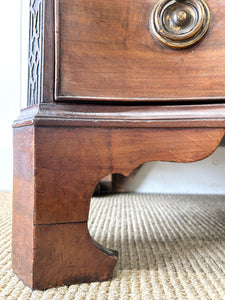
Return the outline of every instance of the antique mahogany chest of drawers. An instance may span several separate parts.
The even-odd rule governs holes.
[[[90,238],[87,226],[90,199],[98,181],[108,174],[117,173],[127,175],[134,169],[145,162],[158,160],[162,161],[191,162],[205,158],[216,149],[224,135],[225,105],[225,1],[201,0],[105,0],[30,0],[29,72],[28,93],[28,105],[14,123],[14,189],[13,220],[13,267],[16,274],[29,286],[41,289],[64,284],[105,280],[110,277],[117,260],[117,252],[103,248]]]

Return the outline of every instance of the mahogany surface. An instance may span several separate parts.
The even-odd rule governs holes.
[[[224,77],[225,72],[224,2],[207,0],[212,16],[211,27],[205,39],[190,49],[175,51],[163,48],[152,39],[148,26],[151,9],[156,1],[150,0],[101,1],[93,0],[30,0],[30,23],[28,85],[28,104],[14,123],[14,163],[12,260],[15,273],[28,285],[33,288],[43,289],[64,284],[106,280],[110,278],[117,260],[117,252],[98,245],[89,235],[87,224],[91,197],[98,182],[107,175],[114,173],[128,175],[137,167],[148,161],[169,161],[186,163],[203,159],[215,151],[225,133]]]
[[[99,180],[111,173],[121,173],[127,175],[134,169],[145,162],[158,160],[162,161],[187,162],[199,160],[206,157],[214,151],[224,134],[224,129],[153,129],[119,129],[75,128],[45,127],[35,129],[36,140],[35,141],[35,166],[37,174],[35,183],[36,193],[35,192],[34,220],[35,224],[41,224],[75,222],[88,221],[89,201]],[[137,145],[142,145],[140,149],[137,149]]]
[[[119,173],[127,175],[134,169],[145,162],[154,160],[181,162],[188,162],[203,159],[212,153],[219,144],[224,134],[224,127],[206,127],[205,119],[191,120],[192,126],[186,128],[178,125],[184,120],[169,120],[177,125],[175,126],[161,128],[144,126],[144,122],[149,123],[148,120],[140,120],[142,125],[139,129],[134,123],[132,127],[121,127],[121,122],[113,127],[107,127],[108,119],[103,120],[100,127],[89,124],[86,128],[77,118],[69,119],[69,126],[64,112],[50,117],[44,115],[40,116],[40,110],[39,115],[16,121],[14,131],[14,198],[13,221],[13,268],[20,278],[27,284],[34,288],[44,289],[49,287],[77,282],[105,280],[111,276],[117,257],[116,252],[110,252],[103,248],[96,248],[87,231],[87,225],[90,201],[91,196],[99,180],[110,173]]]
[[[56,0],[56,22],[57,26],[56,43],[56,100],[67,100],[82,99],[107,101],[186,101],[190,100],[196,101],[225,99],[224,87],[225,83],[225,59],[225,38],[224,33],[225,5],[224,1],[207,0],[212,20],[209,30],[203,40],[191,48],[177,51],[165,48],[158,44],[152,37],[149,26],[150,13],[157,0],[114,0],[104,0],[104,4],[98,0]]]
[[[87,227],[87,222],[83,222],[79,223],[57,224],[35,226],[34,231],[34,249],[33,258],[34,256],[33,269],[34,274],[33,281],[33,287],[36,289],[42,289],[62,285],[67,285],[78,282],[83,282],[100,281],[107,280],[111,275],[116,264],[118,255],[116,251],[95,247],[97,246],[90,236]]]
[[[34,128],[31,126],[14,131],[14,153],[13,160],[14,164],[13,185],[13,215],[12,238],[12,263],[14,271],[20,276],[27,285],[32,286],[32,279],[33,247],[33,228],[34,220],[33,222],[34,188],[34,172],[33,168],[34,164],[34,158],[33,154],[34,144]]]

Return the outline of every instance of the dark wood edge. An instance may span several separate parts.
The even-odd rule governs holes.
[[[135,177],[136,175],[139,171],[142,165],[141,165],[135,169],[127,176],[125,176],[121,174],[112,174],[111,192],[113,193],[117,193],[126,192],[129,185]]]
[[[97,242],[90,236],[92,240],[92,241],[97,249],[103,253],[117,260],[118,256],[118,251],[116,250],[111,249],[107,248],[104,247]]]
[[[55,33],[54,27],[55,25],[55,14],[54,10],[55,0],[45,0],[44,3],[45,7],[44,12],[44,31],[43,48],[44,46],[43,53],[43,83],[42,81],[43,89],[42,102],[45,103],[52,103],[54,100],[54,95],[55,73],[54,75],[55,69]]]
[[[225,104],[193,105],[167,106],[113,106],[85,105],[63,104],[39,104],[22,110],[18,119],[13,123],[13,127],[29,126],[34,124],[37,126],[50,126],[93,127],[143,127],[158,128],[165,127],[169,128],[178,127],[218,127],[222,128],[225,127]]]
[[[195,102],[199,103],[199,102],[220,101],[224,101],[225,97],[224,96],[218,97],[219,96],[203,97],[191,97],[187,98],[181,97],[180,98],[172,97],[168,98],[164,97],[158,97],[160,98],[152,97],[145,98],[139,97],[135,97],[131,98],[127,97],[96,97],[77,95],[60,95],[60,90],[57,83],[57,82],[60,82],[59,77],[58,78],[56,83],[56,79],[55,81],[55,86],[57,86],[55,96],[55,101],[86,101],[101,102],[99,101],[106,102],[129,102],[134,104],[136,102],[166,102],[170,103],[177,102]],[[57,68],[60,70],[60,66]],[[59,71],[56,71],[58,75]],[[57,58],[58,62],[59,58]]]
[[[60,2],[61,1],[57,0],[55,2],[54,13],[55,11],[55,47],[54,45],[55,53],[55,73],[54,92],[54,96],[55,100],[58,99],[59,92],[60,88],[60,51],[61,47],[60,46],[61,42],[60,31]]]

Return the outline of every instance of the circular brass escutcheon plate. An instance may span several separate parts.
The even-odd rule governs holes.
[[[209,27],[210,21],[210,15],[209,8],[203,0],[160,0],[154,7],[150,17],[150,29],[154,38],[162,44],[166,46],[174,49],[178,49],[188,47],[194,44],[200,40],[206,33]]]

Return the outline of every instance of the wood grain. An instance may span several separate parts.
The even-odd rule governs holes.
[[[43,224],[88,221],[88,216],[90,199],[98,182],[107,175],[114,173],[119,173],[127,175],[134,169],[145,162],[156,161],[191,162],[199,160],[204,158],[211,154],[217,147],[224,134],[224,129],[214,128],[193,128],[179,128],[175,129],[155,128],[150,129],[142,128],[128,129],[130,128],[94,128],[38,127],[35,131],[35,184],[36,190],[35,211],[34,220],[35,224]]]
[[[224,87],[225,83],[224,75],[225,71],[225,37],[223,32],[225,15],[225,6],[224,1],[207,0],[211,15],[211,24],[208,32],[203,40],[191,48],[179,51],[163,48],[152,38],[149,27],[149,20],[152,9],[156,2],[155,0],[127,0],[123,1],[117,0],[113,1],[109,0],[102,1],[94,0],[56,0],[56,11],[57,30],[56,39],[56,99],[60,100],[121,101],[206,101],[210,100],[216,102],[220,99],[225,99]]]
[[[80,282],[100,281],[107,280],[111,276],[117,260],[118,255],[116,251],[106,249],[93,241],[88,232],[87,226],[87,222],[53,224],[51,216],[55,209],[52,205],[56,205],[56,212],[59,209],[67,210],[69,208],[67,196],[69,191],[64,194],[60,200],[57,196],[58,191],[52,180],[50,172],[46,173],[45,182],[49,182],[49,190],[54,192],[54,195],[48,193],[48,186],[46,191],[41,191],[39,181],[43,182],[42,173],[39,168],[36,152],[38,148],[36,143],[37,141],[35,137],[37,133],[33,125],[24,127],[14,128],[14,176],[13,199],[13,209],[12,260],[13,270],[23,282],[33,288],[43,289],[58,285]],[[90,200],[84,192],[84,199],[80,199],[72,209],[78,211],[80,206],[81,210],[89,210],[89,202]],[[36,214],[40,217],[43,212],[43,222],[48,214],[51,220],[48,226],[43,223],[37,226],[35,218]],[[42,193],[44,201],[41,208],[38,204],[39,193]],[[81,185],[78,189],[86,189],[85,185]],[[46,152],[47,157],[44,159],[49,159],[50,155]],[[73,203],[75,199],[69,198]],[[70,182],[72,187],[74,182]],[[55,174],[57,176],[57,170]]]
[[[116,105],[72,104],[65,103],[49,104],[44,104],[36,105],[22,110],[19,118],[15,121],[13,126],[15,127],[31,125],[42,126],[71,127],[116,128],[180,128],[225,128],[225,104],[221,103],[220,104],[194,105],[120,105]]]
[[[87,224],[91,197],[98,182],[107,175],[114,173],[129,175],[131,171],[145,162],[156,161],[190,162],[202,159],[211,154],[216,149],[224,135],[225,128],[221,127],[196,127],[205,119],[188,119],[189,128],[181,126],[185,119],[164,120],[165,124],[176,122],[170,127],[146,127],[150,120],[139,119],[141,126],[137,126],[138,121],[136,112],[135,125],[126,127],[126,120],[129,121],[129,113],[119,120],[119,126],[113,127],[108,125],[108,114],[102,119],[102,127],[83,126],[75,113],[74,120],[71,116],[72,110],[67,114],[61,109],[57,110],[54,105],[43,104],[45,109],[36,106],[23,111],[20,120],[14,124],[14,182],[13,227],[13,267],[15,272],[25,283],[34,288],[44,289],[53,286],[78,282],[102,280],[108,279],[111,275],[117,259],[117,253],[103,248],[93,241],[88,233]],[[222,120],[220,114],[215,114],[212,123]],[[87,118],[91,116],[94,125],[98,119],[94,119],[93,110]],[[160,117],[163,121],[163,110],[158,110],[155,116],[161,112]],[[102,115],[103,106],[98,113]],[[85,108],[80,108],[80,113]]]
[[[75,283],[97,281],[102,281],[106,280],[112,276],[112,273],[117,261],[117,252],[115,251],[104,249],[104,252],[96,247],[89,235],[86,222],[82,223],[59,224],[49,225],[43,225],[35,226],[34,231],[35,231],[34,252],[34,267],[33,288],[38,289],[42,289],[62,285],[68,285]]]
[[[55,15],[54,10],[55,0],[43,0],[44,2],[45,11],[44,20],[44,29],[43,27],[44,32],[43,53],[43,79],[42,86],[43,96],[42,101],[43,103],[54,102],[54,92],[55,86],[54,88],[55,57],[55,53],[54,49],[55,43]]]
[[[34,162],[34,128],[30,126],[28,127],[14,129],[14,155],[13,159],[14,163],[13,186],[13,202],[12,237],[12,264],[14,272],[28,285],[32,287],[33,260],[33,225],[34,195],[34,168],[33,170]]]
[[[103,248],[91,239],[87,228],[90,200],[97,183],[107,175],[116,173],[126,175],[145,162],[152,161],[190,162],[203,159],[215,151],[225,133],[224,75],[225,71],[224,1],[207,0],[212,16],[211,26],[205,39],[190,49],[175,51],[163,48],[154,41],[149,30],[149,17],[156,0],[103,0],[35,0],[30,2],[30,60],[28,108],[22,110],[20,116],[14,123],[14,161],[13,228],[12,258],[14,272],[27,284],[33,288],[45,289],[56,285],[105,280],[110,277],[117,260],[117,253]]]

